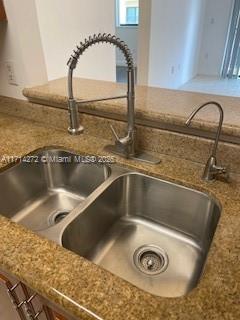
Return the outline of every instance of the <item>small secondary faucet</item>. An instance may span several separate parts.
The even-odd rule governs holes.
[[[127,99],[127,133],[125,137],[120,138],[113,127],[112,125],[111,128],[112,132],[116,140],[114,145],[105,147],[106,150],[125,157],[126,158],[134,159],[154,163],[159,163],[159,161],[150,155],[142,152],[140,153],[136,151],[136,139],[135,116],[135,94],[134,65],[132,55],[127,45],[114,35],[103,33],[105,34],[95,34],[84,40],[84,42],[80,42],[80,44],[71,56],[67,64],[69,68],[68,73],[68,103],[70,119],[70,125],[68,129],[69,133],[74,135],[82,133],[84,129],[79,123],[78,110],[78,105],[86,103],[125,98]],[[127,91],[126,95],[87,100],[75,100],[73,93],[73,71],[76,67],[79,59],[86,49],[97,43],[109,43],[114,45],[121,50],[124,55],[127,65],[127,72],[128,76],[127,87]]]
[[[218,109],[220,117],[219,118],[219,123],[218,127],[214,144],[209,158],[206,164],[203,174],[202,179],[208,181],[215,180],[219,175],[223,174],[227,175],[227,168],[223,167],[217,165],[217,160],[216,156],[219,139],[221,132],[223,121],[224,115],[223,110],[221,106],[218,102],[212,101],[210,101],[203,104],[194,110],[190,115],[186,122],[186,125],[189,126],[192,120],[197,113],[203,108],[209,105],[215,105]]]

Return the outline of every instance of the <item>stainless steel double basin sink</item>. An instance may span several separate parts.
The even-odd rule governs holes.
[[[56,242],[71,251],[91,261],[140,288],[155,295],[165,297],[178,297],[186,294],[196,287],[200,279],[221,212],[220,204],[207,194],[175,184],[122,168],[114,164],[108,165],[83,161],[84,157],[59,149],[50,148],[37,151],[28,158],[0,173],[0,212],[7,217]]]

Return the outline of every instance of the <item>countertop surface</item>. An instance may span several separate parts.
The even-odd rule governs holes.
[[[232,97],[174,90],[142,86],[136,86],[136,105],[135,109],[137,121],[149,121],[153,124],[162,124],[179,127],[185,127],[185,122],[190,113],[199,105],[208,101],[216,101],[222,104],[224,112],[224,120],[222,133],[227,135],[240,137],[240,122],[239,97]],[[75,78],[73,85],[75,98],[79,100],[92,99],[103,97],[117,96],[126,94],[126,85],[103,81]],[[67,78],[60,78],[60,79],[49,81],[48,83],[23,90],[24,95],[31,100],[49,104],[67,106]],[[126,117],[126,101],[122,99],[94,103],[83,104],[78,108],[83,112],[97,112],[102,114]],[[219,120],[219,116],[215,106],[209,106],[197,114],[193,123],[194,128],[209,131],[215,131]]]
[[[220,320],[227,319],[236,320],[240,318],[240,184],[234,179],[229,183],[220,182],[208,183],[201,181],[202,166],[188,161],[161,155],[162,163],[154,166],[127,160],[116,157],[117,163],[135,170],[204,191],[214,196],[221,202],[223,210],[209,254],[204,274],[198,286],[189,295],[179,298],[162,298],[153,296],[139,289],[88,261],[78,256],[50,241],[39,236],[4,217],[4,211],[0,217],[0,268],[12,274],[17,277],[39,293],[65,309],[71,314],[80,319],[103,319],[119,320],[124,319],[149,320],[172,319],[189,320]],[[61,146],[65,149],[69,149],[81,154],[103,154],[103,147],[107,142],[84,134],[76,137],[70,136],[63,130],[58,130],[39,122],[30,121],[0,113],[0,155],[24,155],[36,149],[46,146]],[[6,164],[1,162],[1,171]]]

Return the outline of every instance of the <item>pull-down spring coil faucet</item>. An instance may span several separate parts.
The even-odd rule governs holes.
[[[80,45],[76,47],[67,64],[69,68],[68,73],[68,103],[70,119],[70,125],[68,129],[69,133],[74,135],[82,133],[84,129],[79,123],[78,110],[78,106],[79,104],[109,100],[127,98],[127,135],[120,139],[113,126],[110,126],[116,140],[114,146],[106,146],[107,150],[127,158],[131,158],[154,163],[160,162],[145,153],[137,153],[135,146],[136,135],[135,122],[135,94],[134,65],[132,55],[127,45],[114,35],[108,34],[94,34],[80,43]],[[109,43],[114,45],[121,50],[125,58],[127,66],[127,73],[128,77],[127,86],[127,91],[126,95],[102,98],[90,100],[76,100],[73,94],[73,71],[76,67],[80,56],[91,46],[100,43]]]
[[[97,34],[91,36],[83,42],[82,41],[68,61],[69,70],[68,75],[68,93],[69,101],[70,123],[69,132],[72,134],[78,134],[83,132],[83,127],[79,125],[78,114],[78,109],[77,105],[80,103],[93,102],[108,100],[113,99],[127,98],[128,122],[127,135],[123,138],[119,138],[114,129],[112,128],[115,137],[118,144],[122,146],[125,150],[126,156],[135,156],[135,140],[134,107],[135,98],[134,81],[134,66],[132,56],[130,51],[126,44],[118,38],[109,34]],[[126,60],[128,71],[128,85],[127,94],[123,96],[95,99],[91,101],[76,101],[73,95],[73,85],[72,83],[73,71],[76,67],[78,61],[80,57],[84,52],[88,48],[97,43],[109,43],[114,45],[120,49],[123,53]]]

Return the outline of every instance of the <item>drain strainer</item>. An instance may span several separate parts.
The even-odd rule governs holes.
[[[160,248],[153,245],[146,245],[148,246],[143,246],[137,249],[135,252],[133,257],[135,265],[140,271],[148,275],[156,275],[165,271],[168,265],[168,257],[164,250]]]
[[[60,211],[56,211],[55,213],[50,216],[49,220],[49,224],[52,226],[57,224],[63,220],[70,212],[71,211],[63,210],[58,210]]]

